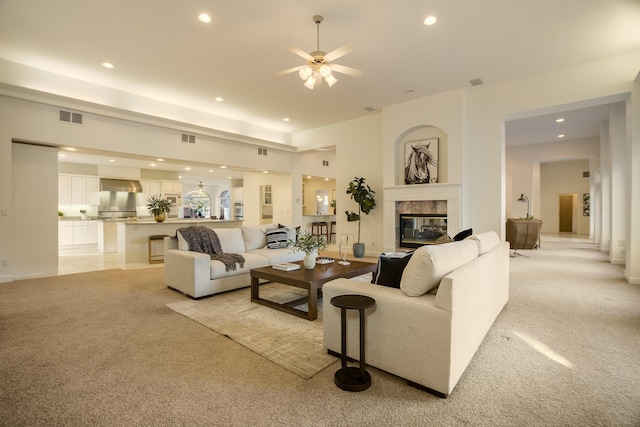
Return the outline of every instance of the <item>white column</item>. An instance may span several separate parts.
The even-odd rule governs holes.
[[[609,141],[609,121],[602,123],[600,134],[600,157],[601,197],[601,214],[600,218],[601,232],[600,248],[602,252],[608,253],[609,249],[611,232],[611,189]]]
[[[627,192],[629,177],[627,154],[626,107],[625,103],[617,103],[612,106],[609,124],[610,143],[609,143],[611,171],[611,180],[610,184],[611,192],[611,229],[609,259],[612,264],[625,264],[625,245],[628,209]]]

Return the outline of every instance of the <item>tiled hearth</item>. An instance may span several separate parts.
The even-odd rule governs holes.
[[[448,234],[452,236],[459,232],[462,224],[461,193],[461,186],[457,184],[424,184],[422,185],[403,185],[384,188],[384,217],[383,246],[385,252],[397,251],[399,240],[399,226],[398,222],[400,213],[425,214],[442,214],[447,216]]]

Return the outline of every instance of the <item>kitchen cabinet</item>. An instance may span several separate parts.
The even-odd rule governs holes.
[[[181,182],[173,181],[161,181],[161,186],[162,194],[180,194],[181,196],[183,189],[183,185]]]
[[[98,242],[98,221],[59,221],[58,229],[58,242],[59,246],[69,246],[78,245],[97,244]]]
[[[91,176],[58,175],[58,205],[99,205],[99,178]]]
[[[138,206],[146,206],[148,198],[154,195],[161,195],[162,191],[161,182],[159,181],[145,180],[140,180],[142,188],[142,192],[138,194]]]

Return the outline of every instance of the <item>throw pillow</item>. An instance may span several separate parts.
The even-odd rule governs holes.
[[[178,249],[182,251],[189,251],[189,245],[185,238],[183,236],[180,231],[177,231],[176,233],[178,241]]]
[[[300,230],[300,226],[293,228],[280,224],[278,224],[278,228],[284,228],[287,230],[288,240],[291,241],[296,242],[297,240],[297,234],[298,236]]]
[[[373,278],[372,283],[395,288],[400,288],[400,283],[403,272],[409,261],[413,253],[407,253],[403,254],[391,254],[393,255],[382,254],[379,258],[377,270]]]
[[[469,262],[478,256],[478,246],[475,241],[469,240],[464,240],[441,245],[428,245],[420,247],[414,252],[403,273],[400,284],[401,289],[407,296],[420,296],[437,287],[443,277],[465,264]]]
[[[480,233],[476,235],[469,236],[467,239],[471,240],[475,240],[478,246],[479,256],[487,252],[500,244],[500,239],[495,231],[488,231],[490,232]]]
[[[473,234],[473,231],[471,227],[470,229],[464,230],[455,235],[453,238],[454,241],[460,241],[465,239]]]
[[[275,249],[286,248],[288,245],[288,236],[286,228],[275,228],[266,230],[267,247],[270,249]]]

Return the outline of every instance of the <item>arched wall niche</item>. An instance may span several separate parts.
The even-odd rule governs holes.
[[[436,126],[428,125],[420,125],[409,129],[401,134],[396,140],[395,145],[396,168],[395,179],[395,185],[405,185],[404,177],[406,154],[406,147],[408,143],[414,143],[420,141],[437,138],[438,140],[438,157],[437,161],[438,169],[438,183],[448,183],[448,136],[446,132]]]

